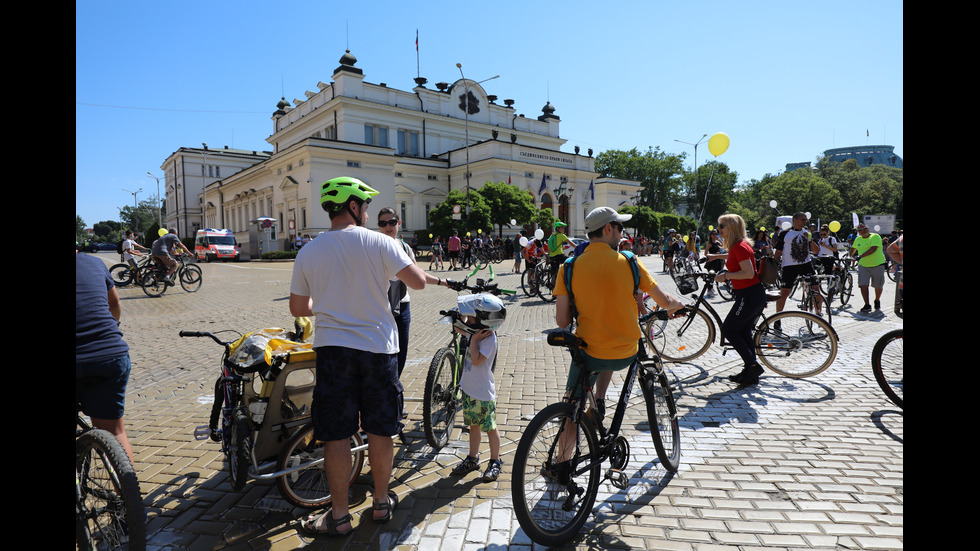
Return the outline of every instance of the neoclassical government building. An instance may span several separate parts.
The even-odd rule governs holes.
[[[466,190],[468,168],[470,189],[479,189],[486,181],[508,182],[530,193],[536,208],[551,208],[554,214],[569,225],[571,235],[584,236],[584,215],[596,206],[632,206],[639,191],[639,182],[596,177],[592,150],[568,152],[560,150],[567,141],[560,136],[560,119],[549,101],[534,118],[519,114],[512,99],[499,100],[479,83],[462,78],[452,83],[440,82],[430,89],[425,78],[417,78],[411,91],[369,82],[349,51],[342,56],[330,82],[322,82],[291,103],[282,98],[271,118],[270,152],[208,147],[182,147],[170,155],[161,166],[166,178],[167,224],[185,238],[204,227],[231,229],[246,253],[257,254],[256,227],[275,225],[279,249],[298,233],[314,235],[329,228],[329,219],[319,206],[319,187],[324,181],[339,176],[354,176],[381,192],[371,203],[375,210],[388,205],[398,211],[404,232],[427,228],[429,211],[445,200],[450,190]]]

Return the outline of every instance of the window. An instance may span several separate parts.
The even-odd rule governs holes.
[[[396,149],[398,154],[416,157],[419,157],[419,136],[418,132],[405,130],[397,130],[396,138],[397,140]]]
[[[406,202],[401,202],[400,205],[400,214],[402,223],[402,227],[404,228],[406,224]]]
[[[364,143],[368,145],[377,145],[383,147],[388,147],[388,128],[368,124],[364,124]]]
[[[347,161],[347,167],[354,168],[360,168],[360,162],[358,161]]]

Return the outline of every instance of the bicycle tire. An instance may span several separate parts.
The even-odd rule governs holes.
[[[659,339],[652,338],[650,329],[654,320],[649,321],[644,331],[649,344],[663,360],[673,362],[684,362],[692,360],[704,354],[715,339],[715,325],[710,316],[704,309],[688,310],[687,315],[668,320],[662,326],[662,332]]]
[[[525,268],[521,276],[521,287],[526,296],[534,296],[530,291],[530,281],[532,277],[533,279],[533,274],[529,275],[533,268]]]
[[[726,301],[730,301],[733,300],[733,289],[729,280],[723,281],[725,282],[715,284],[716,286],[717,293],[719,297]]]
[[[551,276],[551,271],[546,262],[539,263],[538,281],[542,282],[539,286],[538,293],[543,300],[547,302],[553,302],[557,299],[553,293],[556,278]]]
[[[851,272],[845,272],[841,277],[840,289],[840,293],[839,293],[841,305],[846,305],[853,292],[853,276]]]
[[[904,392],[903,363],[904,337],[902,328],[886,332],[876,343],[872,352],[872,371],[878,384],[885,394],[895,405],[904,410],[903,399]]]
[[[778,374],[792,378],[802,378],[814,376],[829,368],[835,359],[838,351],[838,337],[832,326],[823,319],[810,313],[795,311],[784,311],[765,318],[756,329],[754,340],[758,359],[761,364]]]
[[[133,272],[130,265],[127,263],[119,263],[112,266],[108,269],[116,287],[125,286],[131,284],[133,280]]]
[[[156,272],[152,271],[145,274],[141,282],[141,286],[145,294],[151,297],[160,297],[165,293],[168,287],[168,284],[165,279],[167,277]]]
[[[225,454],[229,463],[230,481],[234,490],[239,491],[243,489],[247,481],[251,449],[251,425],[242,407],[237,407],[232,410],[230,426],[226,428],[224,432],[227,436],[225,443]]]
[[[425,385],[423,403],[423,427],[428,444],[435,449],[440,449],[448,443],[460,406],[458,377],[454,376],[458,370],[458,359],[454,351],[448,347],[443,347],[437,351],[430,363]]]
[[[598,439],[590,420],[584,415],[577,430],[576,453],[563,468],[558,467],[559,461],[553,461],[562,427],[574,417],[576,405],[565,402],[548,405],[529,422],[522,435],[515,454],[512,481],[512,496],[515,513],[521,527],[533,542],[548,546],[558,546],[576,536],[591,514],[601,480]]]
[[[671,472],[675,472],[679,469],[681,455],[679,422],[675,403],[669,381],[661,365],[660,369],[652,368],[642,371],[640,380],[642,391],[644,395],[651,434],[657,454],[664,468]]]
[[[315,509],[326,507],[333,500],[326,474],[324,459],[324,443],[316,441],[313,435],[313,425],[310,423],[298,431],[280,453],[277,463],[277,470],[280,471],[306,464],[307,466],[276,478],[282,497],[297,507]],[[359,449],[364,442],[359,433],[349,437],[352,453],[351,475],[348,489],[352,486],[363,469],[365,454],[364,449]]]
[[[128,456],[116,438],[110,432],[92,428],[76,438],[76,483],[79,487],[81,501],[76,506],[80,513],[76,517],[76,541],[81,537],[86,538],[93,549],[127,549],[131,551],[141,551],[146,549],[146,518],[137,476]],[[80,549],[86,548],[83,542],[77,542]]]
[[[203,274],[201,268],[196,265],[192,264],[183,266],[179,273],[179,279],[181,287],[187,292],[195,292],[202,286],[203,280]]]

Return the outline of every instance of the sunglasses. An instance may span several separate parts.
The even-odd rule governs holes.
[[[616,227],[621,234],[624,230],[624,225],[620,223],[616,222],[611,222],[613,223],[610,223],[615,229]]]
[[[378,224],[381,228],[388,226],[392,226],[392,227],[396,226],[399,222],[398,218],[394,218],[386,221],[379,221]]]

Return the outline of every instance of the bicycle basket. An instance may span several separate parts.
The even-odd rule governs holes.
[[[679,277],[675,280],[679,294],[691,294],[698,291],[698,277],[694,275],[685,275]]]

